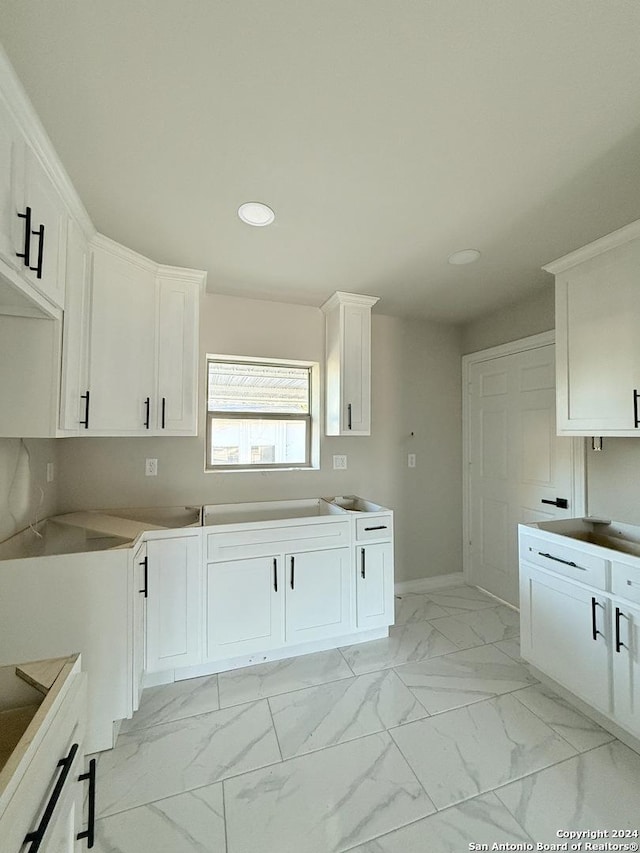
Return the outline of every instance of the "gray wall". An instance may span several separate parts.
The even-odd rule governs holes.
[[[2,438],[0,442],[0,541],[42,518],[54,513],[57,505],[57,480],[50,484],[46,484],[46,464],[51,461],[55,463],[57,457],[58,443],[55,439],[29,439],[22,442],[18,439]]]
[[[60,475],[59,510],[86,508],[273,500],[356,493],[396,509],[397,581],[461,571],[461,424],[460,331],[456,327],[394,318],[375,313],[372,319],[372,435],[368,437],[321,437],[321,470],[292,472],[204,472],[204,353],[287,358],[323,362],[324,350],[324,314],[313,307],[206,294],[201,307],[201,350],[200,435],[196,438],[82,438],[59,441]],[[159,475],[155,478],[144,477],[144,458],[158,457]],[[348,470],[332,471],[332,454],[348,454]],[[407,452],[417,453],[417,468],[407,469]]]
[[[593,452],[587,440],[587,490],[588,510],[589,514],[607,517],[621,522],[640,525],[640,435],[639,438],[604,438],[602,452]],[[535,295],[466,325],[462,330],[463,353],[472,352],[504,343],[555,328],[554,295],[553,284]]]

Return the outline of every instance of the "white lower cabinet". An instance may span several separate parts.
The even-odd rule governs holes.
[[[200,536],[197,534],[147,540],[146,659],[146,672],[157,672],[184,666],[197,665],[201,660],[201,559]]]
[[[207,564],[207,658],[212,659],[223,659],[254,652],[257,648],[266,650],[283,645],[284,640],[283,623],[283,603],[284,581],[282,571],[282,559],[274,555]]]
[[[621,725],[636,737],[640,738],[640,607],[630,606],[628,602],[613,598],[612,603],[613,645],[613,670],[615,714]]]
[[[143,541],[133,555],[132,577],[133,589],[133,630],[132,653],[132,711],[138,710],[143,688],[146,654],[146,601],[148,593],[148,569],[147,542]]]
[[[609,603],[607,597],[574,583],[528,566],[521,563],[521,605],[522,609],[521,650],[523,657],[563,686],[602,712],[611,713],[611,697],[609,663],[610,632],[609,627]]]
[[[362,545],[356,548],[356,626],[362,629],[379,627],[392,624],[394,620],[394,582],[393,547],[391,542]]]
[[[285,558],[285,634],[287,643],[301,643],[349,633],[350,628],[350,587],[349,583],[350,551],[348,547],[329,550],[287,554]]]

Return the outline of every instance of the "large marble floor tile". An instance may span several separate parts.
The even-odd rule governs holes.
[[[342,648],[341,650],[354,673],[361,674],[395,666],[404,663],[428,658],[456,651],[456,646],[436,629],[433,623],[423,621],[389,628],[389,637]]]
[[[221,673],[218,677],[220,704],[222,708],[278,694],[354,676],[339,650],[328,651],[265,663]]]
[[[143,691],[139,709],[135,713],[131,720],[124,720],[120,730],[121,734],[154,725],[218,710],[219,706],[217,675],[191,679],[160,686],[148,688]]]
[[[225,853],[226,847],[222,784],[218,783],[135,808],[97,821],[94,853],[142,853],[147,850],[156,853]]]
[[[586,751],[614,740],[614,736],[577,710],[568,702],[546,685],[538,685],[513,693],[514,697],[520,701],[555,731],[564,738],[576,749],[580,752]]]
[[[464,585],[435,590],[429,592],[430,599],[447,610],[449,614],[456,614],[461,612],[478,610],[490,607],[495,607],[497,603],[495,599],[476,588]]]
[[[282,754],[286,758],[333,745],[425,717],[427,712],[392,669],[377,672],[274,697],[269,702]]]
[[[488,844],[490,850],[495,843],[529,843],[531,839],[493,793],[488,793],[437,813],[374,840],[352,849],[351,853],[460,853],[471,849],[470,844]]]
[[[447,616],[449,613],[442,607],[434,602],[430,596],[425,594],[419,594],[409,593],[395,596],[395,625],[400,625],[412,622]]]
[[[232,775],[280,761],[281,757],[267,702],[263,700],[245,705],[155,726],[119,736],[115,749],[101,753],[98,761],[97,814],[102,817],[221,780]]]
[[[558,842],[557,829],[584,830],[640,829],[640,756],[617,740],[499,789],[496,794],[536,842],[545,843]],[[599,840],[612,843],[618,840],[637,843],[639,839],[614,839],[610,837]]]
[[[520,652],[520,642],[519,637],[511,639],[495,642],[493,645],[500,650],[514,659],[520,662],[522,660]]]
[[[224,784],[228,853],[329,853],[344,850],[432,813],[435,809],[387,732],[373,735],[303,756],[226,781]]]
[[[506,695],[433,716],[392,730],[392,735],[433,801],[439,809],[472,797],[574,755],[575,750],[511,695]]]
[[[463,706],[522,688],[535,682],[525,666],[516,662],[491,645],[485,645],[425,661],[400,666],[395,671],[429,712],[433,714]]]
[[[518,612],[504,605],[456,615],[434,620],[432,624],[445,636],[453,642],[459,650],[493,642],[519,637],[519,616]]]

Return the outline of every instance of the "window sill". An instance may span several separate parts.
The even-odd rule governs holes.
[[[310,467],[272,468],[240,468],[234,469],[230,468],[224,469],[213,469],[205,468],[204,471],[205,474],[269,474],[275,474],[297,472],[301,473],[310,472],[316,472],[320,470],[320,466],[308,466]]]

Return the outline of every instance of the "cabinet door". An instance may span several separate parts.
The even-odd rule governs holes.
[[[62,363],[60,409],[60,428],[66,431],[84,432],[87,406],[86,394],[88,387],[89,280],[90,258],[89,246],[79,226],[70,218],[67,230],[65,309],[63,319]]]
[[[148,587],[148,568],[147,545],[144,541],[133,556],[132,576],[133,582],[133,626],[132,649],[132,710],[136,711],[138,709],[143,688],[143,681],[146,653],[146,603]]]
[[[287,643],[300,643],[343,634],[350,630],[349,571],[351,551],[347,548],[291,554],[285,556],[285,631]]]
[[[558,277],[556,289],[558,429],[562,432],[590,435],[624,435],[637,434],[635,411],[640,418],[640,403],[634,404],[634,391],[640,391],[640,341],[638,335],[638,322],[640,318],[640,291],[638,273],[640,262],[640,240],[614,249],[588,261]]]
[[[346,305],[343,308],[343,388],[342,433],[347,434],[370,434],[370,316],[370,307]]]
[[[153,271],[108,251],[101,246],[95,246],[93,254],[93,271],[90,337],[90,431],[106,434],[146,434],[146,398],[155,406],[153,398],[155,385],[155,316],[156,300],[155,277]]]
[[[612,603],[613,637],[614,720],[636,737],[640,737],[640,608],[630,606],[622,601],[614,599]]]
[[[25,201],[32,209],[32,229],[30,266],[25,269],[25,276],[41,293],[59,307],[64,307],[65,287],[64,262],[67,215],[63,202],[56,188],[32,150],[27,146],[25,158],[26,162],[25,175]]]
[[[148,590],[146,614],[146,670],[151,672],[198,664],[201,659],[201,582],[199,537],[184,536],[172,538],[147,541],[148,571]]]
[[[393,547],[391,543],[380,543],[360,546],[356,550],[356,616],[358,628],[374,628],[394,624],[394,594]]]
[[[197,434],[197,375],[198,353],[198,308],[199,290],[197,285],[192,282],[160,277],[158,281],[158,341],[157,360],[158,380],[157,403],[157,428],[164,434]]]
[[[207,564],[207,659],[224,659],[281,646],[284,640],[282,621],[284,592],[281,559],[274,556],[268,556]]]
[[[607,597],[521,563],[521,651],[523,658],[582,699],[604,713],[611,712],[611,685],[609,659],[610,635],[610,604]]]
[[[24,214],[24,140],[7,107],[0,98],[0,257],[13,269],[23,270],[24,260],[17,257],[16,252],[24,252],[26,220],[18,217],[18,213]]]

